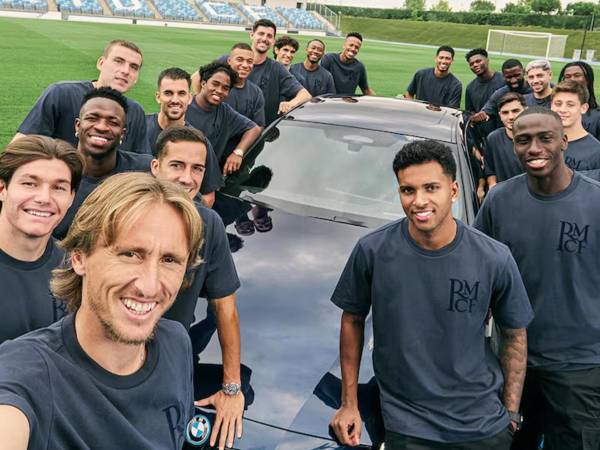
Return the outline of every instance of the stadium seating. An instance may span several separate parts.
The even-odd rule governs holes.
[[[303,9],[293,8],[289,8],[280,6],[275,9],[295,27],[301,29],[317,29],[319,30],[324,29],[324,24],[319,20],[310,12]]]
[[[240,24],[248,22],[234,7],[226,3],[210,2],[203,2],[199,0],[196,0],[197,5],[201,8],[202,12],[206,15],[210,22],[219,23]]]
[[[107,0],[107,2],[112,11],[114,15],[123,16],[128,16],[152,18],[154,15],[144,0]]]
[[[48,4],[46,0],[0,0],[0,8],[15,9],[31,11],[47,11],[48,7]]]
[[[102,14],[103,10],[99,3],[95,0],[57,0],[57,5],[61,11],[65,11],[74,13],[87,14]]]
[[[241,5],[243,12],[250,18],[252,22],[261,18],[268,19],[275,23],[277,27],[287,27],[288,25],[284,19],[280,16],[279,16],[275,10],[267,6],[257,6]]]
[[[200,17],[197,11],[185,0],[154,0],[154,4],[164,19],[179,20],[186,20],[190,21],[195,20],[200,20]]]

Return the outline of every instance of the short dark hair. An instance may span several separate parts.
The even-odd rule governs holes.
[[[587,63],[583,61],[575,61],[566,64],[561,70],[558,80],[559,82],[563,81],[566,69],[570,67],[580,67],[586,79],[586,82],[589,95],[589,100],[588,102],[590,109],[596,109],[598,106],[597,101],[595,97],[594,86],[594,75],[593,68]]]
[[[83,98],[80,109],[81,110],[87,102],[95,98],[105,98],[113,101],[120,105],[124,112],[126,116],[128,112],[128,105],[126,97],[120,92],[116,90],[109,87],[99,87],[101,88],[94,89],[86,94]]]
[[[0,154],[0,179],[8,186],[16,170],[23,165],[39,160],[50,160],[54,159],[59,160],[65,163],[69,169],[71,176],[71,191],[77,191],[81,180],[84,164],[83,157],[69,142],[40,135],[24,135],[10,142]]]
[[[313,42],[318,42],[322,45],[324,49],[326,48],[326,44],[321,40],[317,38],[312,38],[314,39],[310,39],[307,43],[307,47]]]
[[[508,92],[499,99],[498,104],[498,111],[505,105],[509,103],[514,101],[518,101],[525,109],[527,106],[524,96],[516,92]]]
[[[544,107],[537,105],[533,105],[535,106],[530,106],[521,113],[519,115],[515,120],[513,125],[513,129],[517,122],[524,117],[534,114],[541,114],[550,116],[554,118],[562,128],[562,121],[559,115],[554,111],[546,107]]]
[[[501,69],[502,71],[516,67],[524,68],[522,64],[519,60],[515,59],[508,59],[502,64]]]
[[[589,93],[586,87],[572,80],[564,80],[559,83],[555,86],[553,90],[552,95],[553,96],[559,93],[569,93],[576,94],[581,104],[589,103]]]
[[[439,47],[436,52],[436,56],[440,54],[439,53],[443,51],[447,52],[451,54],[452,58],[454,58],[455,54],[455,53],[454,49],[450,46],[446,45],[443,45]]]
[[[159,74],[157,85],[158,89],[160,89],[160,86],[163,79],[166,78],[173,80],[186,80],[189,88],[191,85],[191,79],[190,74],[186,71],[180,68],[175,67],[171,67],[164,70]]]
[[[238,42],[232,46],[230,51],[232,51],[236,49],[240,49],[244,50],[253,51],[251,46],[248,44],[244,42]]]
[[[289,36],[285,35],[276,40],[276,41],[274,45],[275,48],[279,49],[287,45],[292,47],[297,51],[299,47],[299,44],[297,40]]]
[[[202,132],[192,127],[178,126],[170,127],[165,129],[158,135],[155,148],[153,154],[156,159],[160,159],[164,156],[166,151],[165,147],[170,142],[197,142],[201,143],[206,147],[208,152],[209,147],[208,140]]]
[[[465,58],[468,63],[470,59],[470,58],[476,55],[481,55],[485,57],[486,58],[488,58],[488,53],[485,49],[481,48],[475,48],[466,53]]]
[[[349,32],[348,34],[347,32],[346,39],[347,39],[351,37],[357,38],[358,40],[362,42],[363,40],[363,36],[358,32]]]
[[[264,27],[271,28],[274,30],[274,34],[276,34],[277,30],[275,23],[268,19],[263,18],[256,21],[255,21],[252,27],[252,31],[254,32],[256,31],[258,27]]]
[[[199,68],[199,73],[201,81],[206,81],[212,77],[215,73],[222,72],[226,74],[230,77],[231,86],[235,85],[238,81],[238,77],[237,74],[228,64],[217,61],[214,61],[210,63]]]
[[[393,163],[393,170],[396,177],[399,171],[413,165],[417,165],[433,161],[439,163],[442,167],[444,173],[451,177],[453,181],[456,180],[456,173],[457,171],[456,162],[450,148],[442,143],[432,140],[417,140],[407,144],[399,150],[395,156]]]

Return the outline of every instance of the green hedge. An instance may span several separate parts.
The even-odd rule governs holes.
[[[468,24],[521,27],[528,26],[537,26],[547,28],[572,29],[582,29],[589,27],[591,18],[586,16],[529,14],[474,12],[417,11],[403,9],[385,9],[350,7],[327,5],[330,9],[345,16],[377,18],[384,19],[397,19],[404,20],[409,19],[436,22],[442,22]]]

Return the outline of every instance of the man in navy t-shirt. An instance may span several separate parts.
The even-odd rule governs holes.
[[[431,103],[435,105],[449,107],[458,109],[460,107],[462,92],[462,83],[450,72],[450,68],[453,62],[455,53],[453,48],[448,46],[442,46],[437,49],[434,68],[427,68],[418,70],[414,75],[409,84],[404,95],[406,98],[419,100]]]
[[[73,202],[63,219],[53,232],[53,236],[58,239],[64,238],[75,215],[85,199],[103,180],[112,175],[124,172],[146,172],[150,170],[151,155],[128,152],[118,149],[124,132],[128,107],[127,101],[121,93],[111,88],[100,88],[92,91],[84,96],[79,116],[75,123],[76,132],[79,140],[78,149],[85,162],[83,176]]]
[[[487,181],[488,187],[491,189],[499,182],[506,180],[522,173],[524,170],[513,149],[513,124],[519,114],[525,110],[526,106],[524,98],[520,94],[513,92],[509,92],[502,97],[499,102],[499,114],[504,127],[495,130],[487,136],[487,144],[484,157],[485,163],[484,171]]]
[[[600,236],[600,184],[571,169],[565,164],[564,153],[568,144],[559,116],[549,109],[535,106],[527,109],[516,120],[513,127],[515,151],[527,172],[498,185],[491,191],[477,216],[476,227],[495,239],[508,245],[518,265],[536,316],[528,329],[528,365],[522,405],[524,419],[522,431],[516,434],[514,449],[537,449],[543,436],[543,449],[555,450],[596,448],[600,434],[600,400],[598,393],[600,382],[600,305],[598,301]]]
[[[122,449],[181,449],[190,430],[193,409],[192,358],[190,341],[184,328],[176,322],[161,319],[162,315],[173,303],[187,271],[195,265],[202,236],[202,223],[194,206],[183,190],[171,183],[162,182],[147,174],[117,174],[105,182],[86,199],[62,245],[67,255],[68,265],[53,275],[51,284],[54,295],[64,300],[72,313],[53,325],[0,345],[0,442],[14,449],[69,448]]]
[[[325,51],[325,43],[318,39],[313,39],[308,42],[306,49],[306,57],[304,61],[291,66],[290,71],[296,78],[309,92],[313,97],[325,94],[336,94],[335,84],[332,76],[320,63]]]
[[[74,125],[80,109],[84,96],[95,88],[110,87],[124,94],[135,85],[142,65],[142,52],[132,41],[114,40],[107,45],[102,56],[98,59],[97,67],[100,72],[97,81],[65,81],[51,84],[38,99],[32,109],[19,127],[16,137],[29,134],[39,134],[62,139],[77,147],[77,138]],[[127,117],[126,130],[121,146],[123,150],[139,153],[145,153],[145,144],[146,128],[143,109],[137,102],[127,99],[129,113]]]
[[[547,60],[535,60],[528,63],[526,67],[527,81],[533,92],[525,95],[525,100],[528,106],[541,106],[550,108],[552,93],[552,84],[551,86],[552,72],[550,62]]]
[[[355,95],[358,86],[364,95],[375,95],[375,92],[369,87],[366,68],[364,64],[356,58],[362,46],[363,39],[361,34],[357,32],[350,32],[346,36],[341,53],[328,53],[322,58],[321,65],[324,68],[332,75],[334,81],[336,93],[342,95]]]
[[[52,296],[49,286],[51,271],[61,264],[64,254],[51,237],[52,232],[64,216],[72,202],[80,181],[84,163],[76,149],[66,142],[39,135],[21,136],[8,145],[0,155],[0,283],[2,290],[0,297],[0,309],[5,312],[0,316],[0,343],[17,337],[33,330],[47,326],[61,318],[65,312],[65,304]]]
[[[185,119],[185,114],[192,98],[190,91],[191,78],[187,71],[174,67],[163,70],[159,75],[157,85],[156,100],[160,107],[160,113],[146,115],[147,135],[147,150],[154,155],[156,148],[156,140],[163,129],[173,126],[191,126]],[[220,189],[223,183],[223,179],[218,160],[211,147],[207,155],[203,180],[200,192],[204,203],[210,207],[214,204],[216,190]]]
[[[215,426],[210,442],[213,447],[220,432],[220,447],[224,446],[226,438],[236,430],[239,439],[244,405],[244,397],[241,391],[240,362],[240,335],[235,293],[240,284],[231,254],[224,226],[218,214],[196,202],[196,206],[204,224],[204,238],[199,256],[204,262],[193,270],[191,285],[181,289],[171,309],[165,314],[165,318],[179,321],[188,329],[194,320],[194,311],[199,297],[207,298],[215,314],[218,333],[222,351],[223,373],[223,389],[212,396],[199,402],[199,406],[214,405],[218,415],[224,418],[220,427]],[[152,162],[152,174],[158,178],[175,182],[183,186],[192,200],[198,194],[209,144],[203,134],[192,128],[172,127],[161,133],[157,145],[156,157]],[[234,441],[227,441],[228,447],[232,447]],[[196,354],[195,342],[191,343]],[[196,375],[202,376],[197,369]]]
[[[218,62],[214,62],[200,68],[201,90],[195,96],[186,113],[185,119],[195,128],[203,132],[211,143],[218,161],[223,170],[223,174],[227,175],[238,170],[240,166],[244,155],[260,134],[261,128],[255,123],[240,114],[224,102],[231,88],[237,82],[237,75],[228,65]],[[229,139],[240,136],[237,146],[230,154],[225,153]]]
[[[583,119],[588,109],[589,93],[584,85],[571,80],[567,80],[556,85],[553,92],[551,109],[560,116],[565,134],[568,140],[568,145],[565,155],[566,164],[572,169],[579,171],[595,170],[600,169],[600,142],[584,128]]]
[[[486,450],[509,450],[512,432],[520,420],[518,413],[526,362],[526,328],[533,316],[527,296],[516,265],[507,247],[453,218],[451,205],[461,196],[456,176],[456,163],[450,149],[441,143],[427,140],[408,143],[396,155],[393,166],[399,185],[400,200],[407,217],[391,223],[361,238],[353,250],[332,297],[332,301],[342,309],[340,356],[342,375],[342,405],[331,423],[342,444],[354,446],[360,443],[361,420],[357,402],[358,371],[363,342],[365,318],[371,311],[374,337],[373,359],[375,374],[380,390],[386,449],[421,449],[462,448]],[[485,340],[485,329],[490,310],[503,335],[499,361]]]

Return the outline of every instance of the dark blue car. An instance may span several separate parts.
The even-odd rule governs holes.
[[[329,423],[340,402],[341,387],[338,349],[340,310],[329,301],[342,269],[356,241],[371,229],[403,216],[392,166],[394,154],[410,141],[426,138],[442,141],[452,149],[458,162],[458,181],[461,188],[460,200],[453,205],[453,214],[469,224],[474,219],[476,200],[463,137],[461,112],[408,100],[370,97],[316,99],[292,111],[270,127],[248,153],[239,172],[230,177],[215,206],[228,226],[230,242],[242,285],[238,297],[242,344],[242,379],[247,405],[245,413],[243,438],[235,442],[235,449],[296,450],[340,448],[329,432]],[[371,326],[368,318],[360,376],[359,401],[364,425],[362,437],[363,448],[378,448],[384,437],[380,411],[377,385],[373,376]],[[198,390],[208,395],[220,388],[222,373],[221,354],[213,320],[206,316],[205,304],[200,301],[196,317],[201,324],[192,331],[202,368]],[[268,211],[270,231],[240,237],[232,224],[237,217],[253,209]]]

